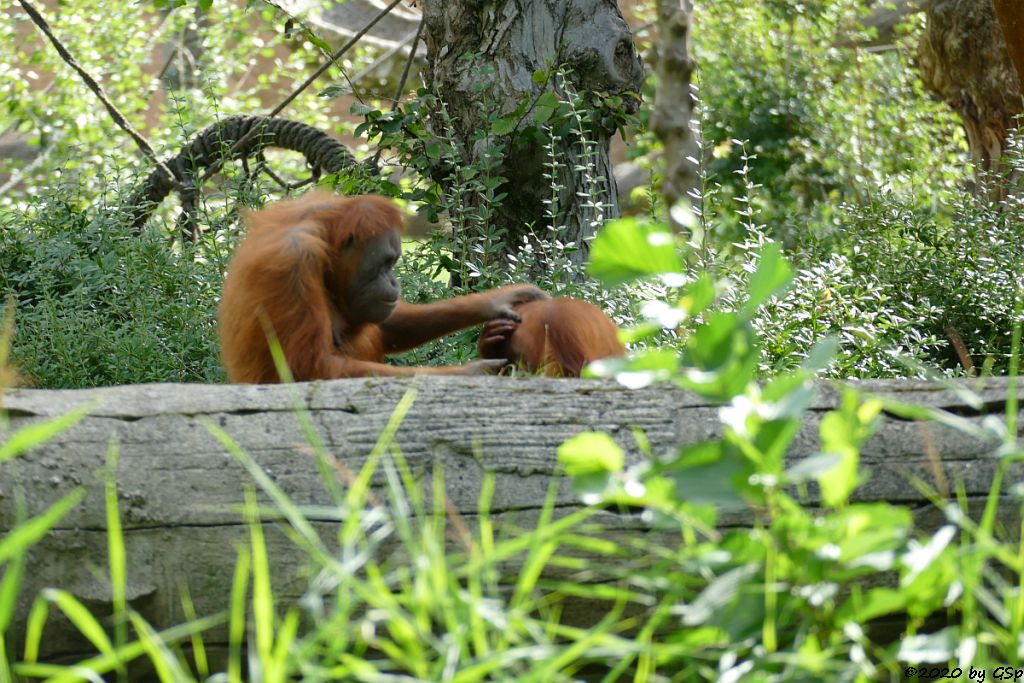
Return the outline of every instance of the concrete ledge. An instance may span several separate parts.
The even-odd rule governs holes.
[[[3,397],[10,424],[0,432],[0,439],[27,424],[91,404],[90,416],[43,447],[0,466],[0,534],[14,526],[20,503],[35,515],[79,485],[88,495],[32,553],[25,580],[18,624],[38,590],[49,585],[65,588],[86,602],[99,617],[109,614],[102,470],[112,438],[121,445],[117,479],[127,549],[130,603],[159,628],[183,622],[178,586],[186,581],[200,615],[225,608],[235,559],[234,544],[247,538],[239,507],[250,476],[209,432],[207,421],[224,428],[298,505],[326,506],[331,504],[292,406],[305,407],[329,452],[353,472],[361,467],[403,395],[412,387],[418,394],[395,439],[413,470],[429,476],[436,463],[444,468],[450,502],[472,523],[484,471],[493,470],[498,478],[492,511],[496,521],[529,525],[541,507],[556,467],[555,449],[565,439],[583,430],[607,430],[627,451],[632,462],[641,458],[632,433],[643,429],[655,453],[672,453],[676,447],[721,434],[716,405],[666,385],[633,392],[611,382],[576,380],[436,377],[417,379],[362,379],[280,386],[141,385],[77,391],[16,390]],[[972,506],[983,501],[996,466],[993,445],[938,424],[888,418],[861,454],[872,477],[857,493],[859,500],[887,500],[911,505],[925,529],[941,524],[941,516],[907,480],[912,475],[933,483],[939,466],[948,482],[961,481]],[[944,407],[977,424],[984,418],[954,392],[919,382],[875,381],[848,384],[864,391],[916,404]],[[295,599],[305,591],[306,559],[273,524],[266,524],[277,595]],[[839,385],[823,385],[791,453],[793,461],[817,453],[820,416],[840,403]],[[47,626],[46,655],[72,654],[82,649],[70,626],[55,622]],[[1008,381],[993,378],[979,390],[987,412],[1003,414]],[[644,526],[635,515],[602,514],[610,534],[641,534]],[[562,515],[580,507],[565,481],[556,502]],[[727,526],[748,523],[747,512],[722,517]],[[334,523],[313,513],[319,528],[330,539]],[[1024,406],[1024,390],[1016,390]]]

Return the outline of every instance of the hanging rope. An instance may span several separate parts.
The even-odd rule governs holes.
[[[257,116],[234,116],[225,119],[203,130],[174,157],[163,163],[167,173],[159,168],[151,172],[129,199],[127,209],[132,217],[132,225],[139,231],[155,209],[173,189],[179,189],[183,208],[182,227],[184,236],[194,240],[199,236],[195,226],[196,197],[202,182],[195,179],[203,170],[215,166],[219,169],[224,162],[238,159],[259,158],[266,147],[276,147],[301,153],[305,156],[314,178],[351,169],[358,163],[345,146],[322,131],[306,124],[295,121]]]

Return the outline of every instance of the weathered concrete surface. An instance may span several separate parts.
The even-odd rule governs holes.
[[[61,586],[82,599],[100,616],[109,614],[102,472],[111,439],[121,445],[117,481],[128,555],[130,604],[160,628],[183,621],[178,588],[185,581],[201,615],[225,608],[235,557],[234,545],[247,537],[239,510],[250,476],[210,433],[208,422],[224,428],[297,505],[331,505],[294,411],[296,403],[307,409],[329,452],[353,472],[362,465],[404,393],[415,387],[416,398],[395,439],[414,471],[429,474],[437,463],[444,468],[450,502],[472,522],[484,470],[496,471],[497,483],[492,509],[495,519],[528,525],[542,504],[556,466],[555,449],[567,438],[583,430],[606,430],[638,461],[632,430],[643,429],[655,453],[671,453],[677,446],[719,435],[718,408],[698,397],[664,385],[634,392],[612,383],[577,380],[435,377],[416,380],[367,379],[281,386],[142,385],[80,391],[17,390],[3,398],[10,422],[0,435],[82,405],[93,405],[90,416],[48,444],[0,467],[0,535],[15,523],[20,499],[29,514],[39,513],[76,486],[85,486],[88,495],[33,552],[22,597],[21,616],[40,587]],[[996,464],[992,444],[943,426],[889,418],[863,450],[862,458],[872,477],[857,494],[860,499],[911,503],[929,527],[942,519],[907,480],[911,474],[933,483],[939,461],[948,482],[959,480],[974,503],[987,493]],[[977,424],[984,418],[950,391],[915,382],[863,382],[852,386],[915,404],[947,407]],[[267,525],[276,594],[288,600],[303,593],[306,558],[273,524]],[[790,456],[796,460],[816,453],[819,424],[823,413],[839,404],[839,392],[823,385]],[[81,643],[57,621],[47,632],[47,653],[75,652]],[[1000,416],[1007,393],[1005,380],[991,380],[979,391],[987,411]],[[611,534],[633,534],[644,527],[634,515],[603,514]],[[564,481],[557,498],[561,514],[579,507],[578,502]],[[318,526],[328,539],[334,524],[321,514]],[[744,524],[746,517],[734,514],[721,520],[726,524]]]

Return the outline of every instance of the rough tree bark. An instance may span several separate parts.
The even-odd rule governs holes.
[[[1024,94],[1024,4],[1017,0],[993,0],[994,11],[1001,26],[1007,46],[1009,55],[1017,73],[1019,90]]]
[[[690,125],[694,104],[690,81],[694,66],[688,52],[689,19],[691,8],[690,0],[658,0],[657,78],[658,86],[651,128],[663,143],[665,166],[662,188],[662,195],[669,214],[669,222],[673,229],[681,232],[685,227],[671,209],[686,196],[690,189],[698,186],[693,163],[690,159],[694,157],[694,142]]]
[[[451,119],[454,137],[466,164],[481,160],[487,145],[473,140],[476,133],[489,128],[485,112],[492,101],[501,115],[513,113],[522,102],[533,102],[547,90],[558,89],[558,83],[535,84],[533,73],[568,66],[572,71],[567,83],[577,93],[638,94],[645,73],[632,41],[632,34],[614,0],[502,0],[494,3],[475,0],[423,0],[424,36],[427,47],[427,80]],[[604,180],[590,187],[579,168],[584,162],[580,141],[571,135],[556,143],[554,155],[561,167],[555,182],[561,187],[554,224],[567,226],[562,241],[574,241],[582,247],[573,257],[578,264],[587,260],[586,238],[593,234],[596,220],[619,215],[608,144],[615,131],[595,124],[589,131],[591,169]],[[544,177],[548,155],[540,142],[522,132],[534,121],[531,111],[520,122],[498,173],[509,180],[499,191],[509,193],[490,223],[506,231],[508,246],[518,246],[532,223],[535,231],[552,227],[545,214],[543,201],[552,197],[550,184]],[[626,96],[627,105],[635,109],[638,99]],[[435,128],[442,112],[432,112]],[[594,201],[607,205],[604,209],[589,205]],[[463,197],[470,204],[475,198]]]
[[[993,9],[992,0],[932,0],[926,5],[927,26],[919,48],[920,71],[925,85],[946,101],[962,117],[976,172],[987,171],[996,176],[1002,171],[999,160],[1006,148],[1008,134],[1014,126],[1014,117],[1024,111],[1018,78],[1009,57],[1007,45]],[[1003,189],[997,182],[991,193],[996,197],[1002,196]]]

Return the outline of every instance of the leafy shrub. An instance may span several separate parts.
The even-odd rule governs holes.
[[[855,377],[902,375],[916,372],[899,359],[907,356],[952,373],[966,370],[952,340],[961,340],[973,363],[997,374],[1006,374],[1011,351],[1010,341],[1021,291],[1019,273],[1024,272],[1024,254],[1019,229],[1024,220],[1024,205],[1017,199],[996,203],[961,192],[948,195],[952,217],[925,211],[888,193],[878,194],[871,202],[841,207],[840,229],[822,239],[812,240],[793,256],[801,267],[791,293],[766,310],[759,326],[764,333],[767,366],[785,366],[787,356],[804,354],[822,333],[838,336],[842,351],[832,370],[836,376]]]
[[[176,251],[159,228],[136,234],[112,207],[99,204],[86,207],[74,188],[66,188],[34,203],[27,212],[6,210],[0,215],[0,291],[12,296],[17,309],[13,358],[28,381],[41,387],[80,387],[160,381],[214,382],[222,379],[215,326],[215,309],[224,267],[213,251],[198,259],[188,248]]]
[[[645,604],[670,605],[677,622],[655,610],[643,629],[665,628],[655,641],[676,646],[657,650],[657,671],[671,671],[675,680],[768,681],[838,680],[863,681],[971,674],[1017,661],[1022,634],[1020,538],[1011,530],[1007,541],[997,531],[1004,478],[1024,455],[1016,434],[1017,390],[1012,383],[1004,421],[990,417],[976,425],[947,413],[880,398],[863,399],[847,388],[838,407],[820,420],[820,452],[798,462],[786,457],[799,434],[813,395],[812,377],[831,359],[836,345],[826,342],[811,349],[802,365],[760,384],[753,377],[759,355],[752,320],[760,306],[787,287],[792,272],[775,243],[756,250],[745,288],[731,294],[728,307],[708,308],[716,291],[707,281],[688,279],[665,258],[667,231],[659,241],[614,224],[595,243],[592,272],[615,282],[650,276],[684,284],[640,333],[698,315],[701,321],[686,331],[681,355],[658,351],[598,364],[596,371],[627,383],[671,381],[721,404],[722,436],[683,446],[675,453],[650,455],[640,466],[625,468],[621,449],[610,437],[597,433],[581,434],[562,445],[558,456],[585,500],[615,509],[640,507],[657,527],[677,533],[681,545],[629,579],[629,587],[648,598]],[[882,418],[883,410],[908,420],[939,419],[992,446],[998,465],[982,515],[972,515],[965,499],[950,504],[926,482],[912,478],[911,483],[941,507],[945,524],[932,535],[915,533],[913,511],[906,506],[884,502],[859,502],[851,496],[867,474],[860,468],[860,450]],[[720,511],[746,509],[756,521],[753,528],[717,528]],[[1015,375],[1022,325],[1013,325],[1009,370]],[[871,626],[881,617],[895,618],[896,633],[881,637]],[[638,656],[636,681],[646,663]]]
[[[835,345],[819,345],[802,366],[761,384],[754,380],[759,357],[753,320],[786,287],[794,273],[775,243],[756,250],[753,270],[724,307],[714,299],[725,290],[706,277],[687,279],[668,231],[627,221],[612,225],[595,241],[591,271],[611,284],[654,276],[670,289],[657,318],[633,333],[641,337],[685,315],[700,321],[684,336],[681,354],[660,350],[600,364],[596,369],[630,384],[667,380],[692,389],[719,406],[722,434],[626,468],[622,448],[608,435],[584,433],[563,444],[558,454],[576,489],[593,507],[556,518],[553,494],[525,534],[496,528],[489,509],[495,480],[486,476],[472,529],[447,509],[443,477],[435,467],[428,497],[392,440],[416,390],[410,389],[360,472],[346,475],[347,490],[340,490],[330,461],[307,415],[297,415],[328,478],[338,532],[325,538],[228,434],[211,423],[210,429],[275,503],[275,511],[248,501],[249,544],[240,548],[229,610],[157,633],[121,599],[115,621],[122,628],[113,645],[94,637],[102,655],[69,667],[34,662],[52,602],[85,633],[96,634],[101,628],[81,605],[59,590],[46,590],[35,602],[36,626],[14,674],[30,677],[112,672],[118,665],[147,655],[165,680],[191,681],[218,675],[204,649],[202,633],[228,621],[228,679],[240,680],[243,651],[252,680],[456,680],[472,683],[499,681],[720,681],[893,680],[914,677],[917,665],[995,668],[1015,659],[1024,626],[1020,605],[1020,540],[1000,541],[996,521],[1004,477],[1023,454],[1016,440],[1016,404],[1003,423],[996,419],[976,424],[936,411],[845,393],[838,408],[822,417],[820,453],[795,464],[786,457],[808,414],[814,373],[829,361]],[[915,533],[913,511],[899,504],[858,502],[852,495],[864,477],[859,452],[881,419],[884,410],[915,421],[939,416],[947,425],[963,425],[983,442],[998,442],[999,464],[984,515],[972,521],[966,505],[944,505],[946,523],[931,537]],[[291,604],[276,603],[263,522],[277,519],[317,571],[305,597]],[[658,533],[621,536],[604,531],[598,512],[638,508]],[[599,622],[582,628],[560,622],[560,605],[571,597],[608,605]],[[746,508],[757,521],[752,528],[715,528],[720,510]],[[123,554],[112,479],[107,494],[111,558]],[[126,568],[110,562],[114,594],[123,596]],[[872,622],[892,617],[896,634],[879,635]],[[387,482],[382,501],[368,491],[375,475]],[[565,580],[566,567],[582,570],[588,582]],[[179,652],[194,634],[192,656]],[[916,482],[941,505],[939,494]],[[582,549],[589,559],[571,557]]]
[[[706,209],[715,216],[718,246],[744,238],[737,217],[753,207],[775,236],[790,245],[803,243],[809,234],[836,227],[835,212],[841,203],[861,203],[883,187],[908,202],[917,187],[927,186],[936,192],[954,187],[961,177],[964,136],[954,115],[944,104],[928,98],[912,63],[921,24],[911,21],[897,31],[892,49],[869,52],[843,43],[871,38],[855,26],[864,4],[851,0],[819,4],[725,1],[695,5],[694,53],[699,72],[702,141],[708,193],[714,195]],[[757,190],[751,197],[739,171],[751,159],[749,174]],[[745,50],[733,48],[736,35],[743,35]]]

